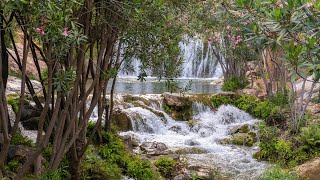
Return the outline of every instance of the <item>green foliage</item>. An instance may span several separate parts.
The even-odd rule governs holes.
[[[4,170],[7,171],[12,172],[16,172],[19,167],[20,165],[21,167],[21,162],[19,160],[15,159],[14,159],[10,161],[9,161],[5,167],[4,165]]]
[[[98,148],[97,150],[102,159],[108,160],[108,162],[112,163],[117,164],[118,167],[122,169],[123,174],[133,178],[144,180],[153,179],[158,179],[157,175],[153,170],[150,163],[146,160],[142,160],[140,157],[130,154],[126,149],[126,147],[121,138],[118,134],[114,132],[108,133],[103,132],[103,140],[105,144],[99,147]]]
[[[227,96],[223,96],[215,95],[216,96],[212,96],[211,99],[213,106],[213,107],[218,108],[219,106],[228,104],[232,103],[232,101],[231,97]]]
[[[282,169],[278,166],[276,166],[266,171],[259,179],[264,180],[276,180],[274,179],[283,180],[299,180],[299,176],[294,172],[291,172],[287,170]]]
[[[225,80],[222,86],[222,90],[225,91],[236,91],[236,90],[245,88],[245,87],[248,83],[248,81],[244,79],[236,78],[238,77],[233,76],[233,77],[226,79]]]
[[[275,106],[285,107],[289,103],[288,96],[287,92],[283,93],[284,92],[279,92],[272,96],[270,100]]]
[[[7,96],[6,99],[8,104],[11,105],[14,111],[15,112],[17,113],[19,109],[19,99],[20,99],[18,95],[11,94]]]
[[[32,140],[28,139],[28,138],[23,136],[20,131],[16,131],[16,132],[12,138],[11,139],[11,144],[14,145],[22,145],[30,147],[33,147],[34,146],[34,142],[33,144]]]
[[[98,155],[93,146],[89,146],[85,154],[85,157],[83,162],[81,165],[81,173],[82,179],[109,179],[120,180],[122,177],[122,171],[121,169],[116,163],[108,161],[107,159],[101,159]]]
[[[168,105],[164,104],[163,105],[163,109],[167,114],[171,114],[172,112],[172,110]]]
[[[249,114],[253,113],[253,109],[255,109],[257,104],[257,100],[256,97],[248,95],[243,95],[241,96],[233,102],[234,105],[240,109],[244,111],[249,113]]]
[[[320,125],[316,124],[312,124],[307,127],[303,127],[301,130],[301,133],[299,134],[299,138],[303,143],[320,152]]]
[[[38,178],[41,180],[60,180],[69,179],[70,177],[69,170],[68,172],[68,167],[66,166],[61,166],[63,167],[60,166],[57,170],[51,171],[50,170],[46,172]]]
[[[303,129],[301,133],[297,135],[293,135],[289,139],[285,139],[280,137],[280,131],[277,127],[271,126],[266,126],[266,122],[262,122],[259,127],[260,139],[259,148],[260,146],[260,151],[255,154],[255,158],[260,159],[271,161],[287,167],[291,167],[304,162],[310,158],[319,155],[320,151],[319,147],[312,146],[314,137],[317,137],[318,130],[311,126],[306,128],[301,128]],[[313,139],[310,145],[306,139]]]
[[[58,90],[56,91],[66,94],[72,89],[73,84],[76,75],[74,70],[72,69],[68,69],[70,70],[63,71],[59,71],[59,72],[55,74],[54,83],[53,82],[54,87]]]
[[[154,164],[158,169],[161,175],[166,178],[170,178],[174,177],[175,173],[175,168],[174,168],[176,164],[175,160],[171,159],[173,158],[167,157],[162,157],[160,158],[155,161],[154,160]]]
[[[139,158],[133,158],[126,162],[126,173],[125,173],[127,176],[141,180],[157,179],[157,178],[152,168],[151,167],[150,162],[147,160],[142,160]]]
[[[265,119],[273,114],[277,109],[274,103],[273,103],[269,100],[265,100],[267,101],[257,103],[256,107],[253,110],[253,116],[260,118]]]

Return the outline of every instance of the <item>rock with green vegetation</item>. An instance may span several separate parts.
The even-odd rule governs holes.
[[[241,133],[249,133],[250,129],[250,125],[248,124],[243,124],[245,125],[241,125],[233,127],[229,132],[229,134],[234,135],[232,134]]]
[[[124,102],[130,103],[137,102],[138,102],[138,101],[143,103],[144,105],[149,106],[150,104],[148,100],[140,96],[138,96],[126,94],[127,95],[123,95],[122,97]]]
[[[256,133],[252,132],[247,132],[249,133],[237,133],[233,134],[230,138],[224,139],[219,142],[222,144],[232,144],[244,146],[253,146],[257,141]]]
[[[163,94],[164,99],[163,100],[163,107],[164,111],[170,115],[173,119],[181,121],[187,121],[191,119],[192,117],[192,103],[191,99],[187,96],[181,96],[177,94],[172,94],[167,93]]]
[[[190,148],[186,148],[175,150],[174,153],[177,154],[183,155],[184,154],[203,154],[208,153],[208,151],[201,148],[196,147],[192,147]]]
[[[165,157],[161,157],[153,162],[154,164],[158,169],[162,177],[171,179],[172,178],[176,175],[175,164],[176,166],[176,161],[173,159],[169,157],[163,156]]]

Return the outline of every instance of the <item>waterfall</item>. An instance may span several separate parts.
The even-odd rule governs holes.
[[[182,66],[182,70],[181,75],[182,78],[213,78],[220,77],[221,75],[221,71],[216,58],[213,54],[211,45],[207,43],[204,43],[204,41],[200,39],[196,38],[190,38],[185,37],[184,40],[179,43],[179,47],[180,47],[184,62]]]
[[[183,63],[181,67],[181,74],[179,78],[219,78],[222,74],[221,69],[216,58],[213,54],[211,44],[205,43],[202,39],[198,38],[193,38],[185,36],[181,42],[179,43],[179,47],[181,51],[181,56],[183,59]],[[119,77],[135,77],[139,76],[141,63],[139,59],[134,58],[129,62],[127,62],[120,67]]]

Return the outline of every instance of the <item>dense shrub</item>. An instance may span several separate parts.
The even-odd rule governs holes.
[[[275,104],[268,100],[266,101],[260,102],[256,104],[256,106],[253,110],[252,115],[259,118],[264,119],[265,119],[270,116],[274,114],[277,110],[277,108]]]
[[[154,164],[158,169],[161,175],[166,178],[170,178],[174,177],[175,171],[175,169],[174,168],[176,163],[172,158],[168,157],[162,157],[160,158],[155,161],[154,160]]]
[[[314,149],[319,151],[320,153],[320,125],[318,125],[312,124],[307,127],[303,127],[299,136],[299,139],[305,144],[309,146],[311,147],[309,148],[314,148]]]
[[[283,180],[298,180],[299,178],[299,176],[293,172],[292,172],[285,170],[282,169],[278,166],[276,166],[266,171],[259,179],[264,180],[276,180],[274,179]]]
[[[306,133],[307,129],[311,129],[311,126],[302,131],[302,133],[297,135],[292,135],[291,139],[285,139],[280,137],[280,131],[277,127],[273,126],[267,126],[265,122],[262,123],[260,123],[260,131],[259,129],[260,137],[260,141],[259,145],[260,149],[254,156],[256,158],[270,161],[275,162],[283,166],[288,167],[292,167],[298,164],[300,164],[312,157],[319,155],[320,149],[311,145],[307,142],[305,137],[310,137],[313,131],[317,130],[311,130],[311,132]],[[314,138],[309,138],[312,139]]]
[[[233,100],[228,96],[224,96],[214,95],[216,96],[212,96],[211,99],[211,100],[213,107],[217,108],[222,105],[231,104]]]
[[[250,115],[253,111],[253,109],[255,109],[257,105],[257,101],[256,97],[248,95],[243,95],[241,96],[235,100],[233,101],[235,102],[231,103],[240,109],[244,111],[249,113]]]
[[[110,163],[116,164],[119,168],[121,168],[123,174],[132,178],[135,178],[140,180],[157,179],[158,179],[158,175],[154,172],[149,161],[145,160],[143,160],[139,157],[135,155],[131,154],[127,151],[126,147],[121,138],[116,132],[112,132],[108,133],[103,132],[103,140],[105,144],[99,147],[98,148],[98,153],[101,158],[106,160]]]
[[[90,146],[87,151],[86,151],[84,160],[81,167],[81,173],[82,179],[109,179],[120,180],[122,177],[122,171],[120,167],[115,163],[109,161],[105,159],[101,159],[95,151],[93,146]]]
[[[236,90],[245,88],[245,87],[248,83],[249,82],[245,79],[241,79],[236,77],[232,77],[227,79],[226,79],[223,84],[222,86],[222,90],[225,91],[236,91]]]

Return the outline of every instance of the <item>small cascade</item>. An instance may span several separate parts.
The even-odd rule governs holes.
[[[133,107],[131,108],[125,109],[124,111],[128,116],[130,118],[133,130],[133,131],[143,133],[154,133],[158,134],[163,133],[166,131],[166,127],[164,121],[166,120],[156,115],[152,112],[140,107]]]
[[[130,118],[134,131],[124,132],[120,135],[129,135],[135,138],[138,143],[149,142],[158,142],[166,144],[171,151],[194,148],[201,149],[208,152],[204,154],[189,154],[185,155],[189,163],[197,164],[202,167],[212,167],[221,169],[221,172],[227,174],[233,179],[255,179],[263,172],[267,165],[252,158],[257,149],[256,147],[241,147],[233,145],[220,144],[221,140],[225,139],[230,137],[230,131],[234,128],[246,124],[252,125],[260,121],[253,118],[248,114],[235,107],[228,105],[223,105],[215,112],[201,103],[193,102],[193,118],[192,123],[188,122],[175,121],[167,114],[159,109],[160,102],[153,106],[148,106],[154,110],[161,111],[163,116],[154,113],[147,109],[139,107],[131,107],[123,110]],[[157,99],[161,101],[160,96],[156,96],[140,95],[140,97],[147,99],[149,103]]]

